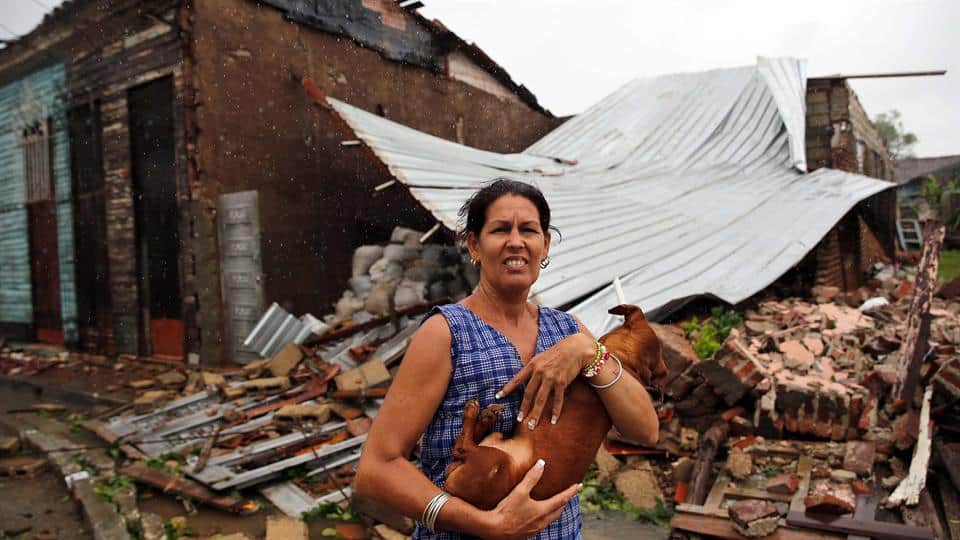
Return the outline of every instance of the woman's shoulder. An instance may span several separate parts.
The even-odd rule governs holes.
[[[546,306],[538,306],[540,316],[543,322],[557,326],[562,330],[569,333],[576,332],[579,330],[579,322],[574,316],[564,311]]]

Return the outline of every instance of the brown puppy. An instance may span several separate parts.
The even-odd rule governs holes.
[[[454,443],[452,463],[447,467],[445,490],[482,509],[492,509],[514,488],[539,458],[548,464],[541,479],[531,493],[532,499],[543,500],[582,480],[612,423],[597,393],[579,377],[567,387],[562,412],[557,424],[543,423],[534,430],[517,429],[512,439],[505,439],[501,433],[488,433],[502,410],[501,405],[491,405],[481,412],[477,400],[468,401],[465,409],[463,431]],[[645,384],[661,386],[668,372],[662,358],[660,343],[638,306],[619,305],[608,311],[625,317],[624,325],[599,338],[608,350],[621,360],[623,367]]]

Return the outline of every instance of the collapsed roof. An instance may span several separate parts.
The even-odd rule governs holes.
[[[578,301],[570,310],[592,331],[602,332],[615,323],[605,310],[620,303],[611,281],[619,275],[626,300],[642,307],[649,317],[661,317],[690,298],[707,294],[734,304],[758,292],[799,262],[856,203],[894,184],[828,168],[805,174],[805,63],[797,59],[760,59],[754,66],[636,79],[517,154],[501,154],[475,149],[422,133],[330,98],[329,103],[418,201],[446,227],[455,231],[459,206],[484,182],[503,175],[540,187],[551,205],[553,220],[563,237],[551,247],[551,264],[531,290],[533,301],[558,307]]]

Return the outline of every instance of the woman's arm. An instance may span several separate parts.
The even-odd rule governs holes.
[[[596,350],[594,336],[577,320],[580,331],[565,338],[533,358],[501,391],[500,395],[507,395],[521,384],[527,383],[518,418],[530,429],[534,429],[546,412],[550,410],[550,421],[555,423],[561,413],[565,388],[578,376],[583,366],[593,359]],[[659,440],[659,422],[651,399],[643,385],[628,372],[624,370],[620,380],[608,388],[596,390],[615,426],[626,438],[642,444],[653,445]],[[589,380],[591,384],[600,386],[612,382],[618,375],[618,362],[607,362],[598,373]]]
[[[602,401],[616,429],[629,440],[649,446],[655,445],[659,439],[659,420],[651,399],[645,387],[628,371],[624,370],[619,381],[607,388],[595,390]],[[591,384],[601,386],[613,382],[621,368],[617,362],[607,361],[598,373],[589,379]],[[577,320],[581,332],[593,338],[592,334]]]
[[[368,435],[358,467],[354,488],[357,493],[386,505],[413,519],[419,520],[427,504],[440,490],[419,470],[408,459],[418,439],[425,430],[442,401],[451,377],[451,336],[446,320],[441,316],[433,316],[421,327],[412,339],[400,368]],[[545,521],[565,505],[576,492],[575,488],[546,501],[533,501],[528,493],[539,478],[541,470],[530,473],[532,483],[523,493],[524,481],[493,511],[483,511],[455,497],[442,507],[436,523],[439,528],[487,537],[525,537],[534,534],[552,521]]]

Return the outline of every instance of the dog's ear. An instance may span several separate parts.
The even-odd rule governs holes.
[[[630,304],[620,304],[608,310],[609,314],[617,315],[621,315],[627,317],[635,312],[640,311],[642,316],[642,311],[638,306]]]

